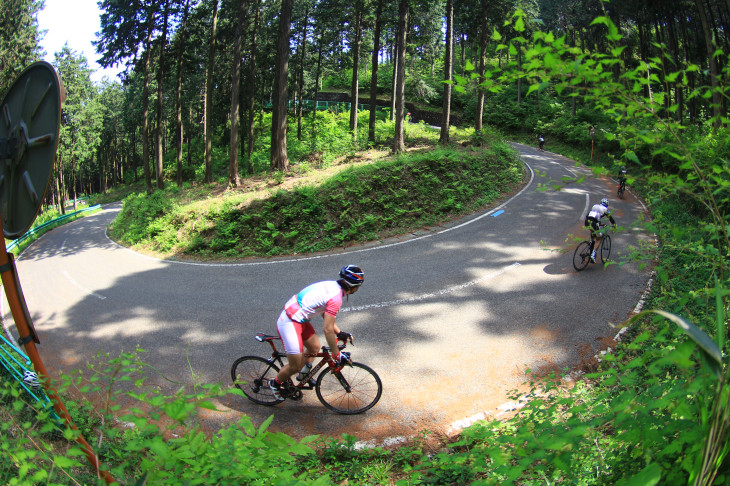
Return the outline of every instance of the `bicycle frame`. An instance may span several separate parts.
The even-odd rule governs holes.
[[[337,366],[333,359],[328,347],[322,346],[322,351],[318,353],[304,353],[304,358],[322,358],[317,364],[312,367],[305,377],[301,380],[299,384],[293,384],[293,380],[289,379],[295,388],[310,390],[314,388],[309,384],[309,380],[315,376],[326,364],[338,378],[345,389],[349,391],[349,384],[343,382],[341,376],[337,372],[341,370],[344,366]],[[284,365],[282,358],[287,355],[279,351],[274,343],[274,341],[280,338],[267,336],[263,333],[258,333],[255,338],[260,342],[267,342],[273,350],[269,362],[277,362],[282,368]],[[339,345],[340,349],[344,349],[345,345]]]
[[[235,386],[250,400],[260,405],[274,406],[287,399],[298,401],[302,399],[304,390],[314,390],[319,401],[327,408],[337,413],[350,415],[367,411],[377,403],[382,393],[382,382],[375,371],[366,365],[358,362],[350,361],[346,363],[335,360],[329,347],[322,346],[321,351],[316,353],[305,352],[301,356],[320,359],[301,379],[288,378],[280,390],[280,395],[275,394],[270,383],[284,366],[283,358],[287,355],[277,349],[276,341],[281,339],[278,335],[259,333],[254,336],[258,342],[268,342],[271,349],[270,356],[266,357],[252,355],[239,357],[231,366],[231,377]],[[347,342],[337,343],[340,350],[347,348]]]

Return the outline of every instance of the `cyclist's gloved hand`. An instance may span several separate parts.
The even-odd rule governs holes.
[[[340,354],[335,358],[335,362],[336,362],[340,365],[350,364],[351,360],[349,352],[340,352]]]
[[[336,335],[337,339],[345,343],[349,342],[353,343],[353,335],[347,332],[341,331]]]

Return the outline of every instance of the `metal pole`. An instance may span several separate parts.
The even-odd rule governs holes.
[[[39,341],[32,324],[21,289],[13,256],[8,254],[4,241],[0,245],[0,269],[2,281],[11,312],[20,337],[19,341],[25,348],[26,352],[34,367],[35,371],[42,379],[41,381],[49,398],[53,404],[55,411],[74,430],[78,432],[78,428],[73,422],[66,408],[57,392],[50,384],[50,377],[36,347]],[[92,448],[79,432],[75,440],[82,448],[90,463],[99,477],[109,484],[117,482],[108,472],[101,469],[98,459]],[[2,220],[0,216],[0,234],[3,234]]]

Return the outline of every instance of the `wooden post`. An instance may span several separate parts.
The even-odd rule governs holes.
[[[591,126],[589,130],[589,131],[591,138],[592,143],[591,146],[591,163],[593,160],[594,147],[595,137],[595,127],[593,126]]]

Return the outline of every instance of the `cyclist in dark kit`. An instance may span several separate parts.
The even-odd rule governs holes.
[[[600,248],[603,237],[603,230],[601,224],[601,222],[604,217],[608,217],[613,227],[615,228],[616,223],[609,209],[608,211],[609,202],[607,198],[603,198],[600,204],[593,205],[585,220],[585,226],[588,227],[591,232],[591,243],[590,241],[591,258],[592,262],[596,263],[596,252],[595,248]]]

